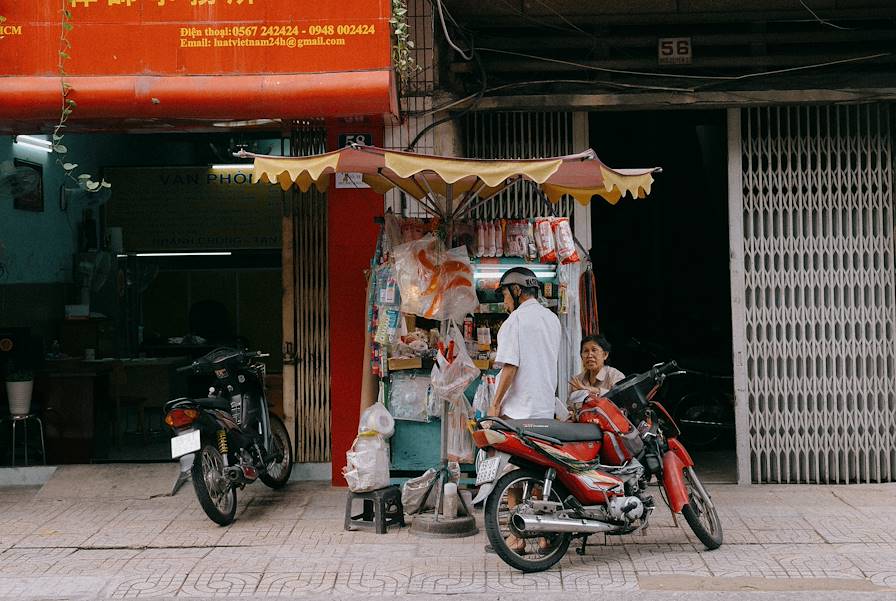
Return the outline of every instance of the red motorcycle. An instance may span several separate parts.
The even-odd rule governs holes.
[[[667,377],[682,373],[674,360],[622,380],[605,397],[589,396],[577,413],[576,423],[542,419],[516,420],[488,417],[479,419],[472,438],[481,451],[477,467],[477,485],[482,485],[474,503],[485,500],[484,523],[489,540],[496,553],[509,565],[524,572],[544,571],[558,562],[565,554],[573,538],[581,538],[581,555],[591,534],[624,535],[645,528],[655,505],[646,485],[656,476],[663,498],[674,514],[681,513],[700,541],[711,551],[722,544],[722,526],[710,496],[695,473],[693,460],[678,439],[680,432],[670,414],[654,398]]]

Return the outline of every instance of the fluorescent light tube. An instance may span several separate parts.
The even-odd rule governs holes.
[[[42,150],[47,153],[52,153],[52,143],[48,140],[26,135],[17,135],[14,140],[18,144]]]
[[[233,252],[226,251],[215,252],[167,252],[145,253],[135,253],[134,256],[139,257],[174,257],[197,256],[231,256]],[[122,258],[129,256],[128,254],[118,254],[117,257]]]

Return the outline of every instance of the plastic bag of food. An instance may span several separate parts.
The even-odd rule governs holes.
[[[554,233],[557,256],[562,264],[574,263],[581,261],[576,250],[575,243],[569,223],[569,219],[565,217],[556,218],[551,221],[551,227]]]
[[[431,379],[433,390],[442,398],[453,402],[455,399],[462,398],[467,387],[480,373],[467,352],[462,335],[456,325],[452,323],[449,328],[449,346],[453,345],[456,355],[451,362],[440,353],[436,355],[436,363],[433,368]]]
[[[529,227],[528,221],[514,220],[507,223],[506,231],[507,245],[505,249],[505,255],[511,257],[526,257],[528,252],[529,238],[528,239]]]
[[[549,218],[538,218],[535,223],[535,240],[539,256],[542,263],[555,263],[557,259],[553,232]]]
[[[479,303],[474,286],[473,270],[464,246],[447,251],[445,259],[441,264],[437,266],[435,292],[430,307],[424,312],[423,316],[442,320],[450,319],[461,323],[467,314],[473,313],[478,309]]]
[[[427,402],[431,377],[397,372],[392,373],[392,383],[389,398],[389,411],[395,419],[424,422],[428,421]]]
[[[404,244],[393,249],[396,277],[400,291],[402,312],[415,314],[430,319],[442,320],[450,318],[461,321],[467,313],[473,313],[479,305],[473,286],[473,270],[465,247],[457,247],[446,252],[441,242],[432,236],[428,235],[419,240]]]
[[[374,432],[379,434],[386,438],[392,437],[394,430],[394,419],[382,402],[376,402],[362,412],[359,423],[359,433],[368,432]]]
[[[504,256],[504,238],[505,220],[499,220],[494,222],[495,231],[496,257],[500,257]]]
[[[390,472],[389,447],[381,435],[373,433],[364,433],[357,436],[350,450],[346,452],[346,464],[342,471],[350,490],[354,492],[366,492],[390,486]]]

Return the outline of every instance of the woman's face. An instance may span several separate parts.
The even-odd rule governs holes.
[[[598,344],[592,341],[588,341],[582,348],[581,357],[584,369],[590,372],[596,372],[603,368],[606,359],[608,355]]]

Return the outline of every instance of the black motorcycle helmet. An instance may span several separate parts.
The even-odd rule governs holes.
[[[529,269],[524,267],[515,267],[506,271],[501,278],[497,290],[498,294],[503,294],[504,287],[509,290],[514,303],[514,308],[518,307],[520,303],[520,295],[525,294],[533,297],[537,297],[540,287],[535,273]],[[513,284],[519,286],[519,293],[514,294]]]

